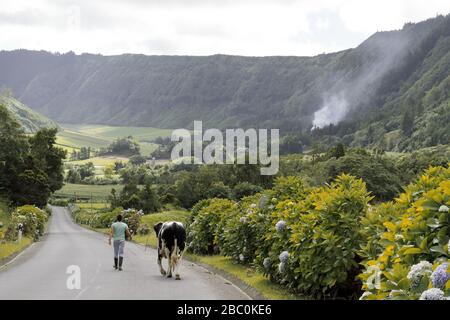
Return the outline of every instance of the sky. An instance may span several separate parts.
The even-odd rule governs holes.
[[[10,50],[22,48],[60,52],[74,51],[77,55],[85,52],[109,55],[127,53],[138,53],[152,55],[201,55],[224,54],[251,56],[291,55],[296,56],[311,56],[355,47],[375,32],[380,31],[399,29],[407,22],[417,22],[443,14],[450,14],[450,0],[214,0],[26,0],[0,0],[0,50]]]

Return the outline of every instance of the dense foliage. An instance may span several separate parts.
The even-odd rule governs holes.
[[[296,292],[316,297],[342,296],[346,297],[355,295],[359,288],[359,283],[354,280],[360,269],[357,251],[364,241],[360,230],[360,222],[366,212],[367,205],[371,198],[366,190],[363,182],[348,175],[341,175],[329,186],[314,188],[307,187],[301,179],[293,177],[278,179],[273,189],[251,197],[245,198],[237,204],[229,200],[215,199],[202,201],[194,207],[189,230],[190,250],[199,253],[220,253],[232,257],[236,262],[255,265],[263,270],[272,280],[280,283]]]
[[[100,154],[104,155],[113,154],[115,155],[130,156],[140,155],[140,147],[138,143],[134,140],[132,136],[122,138],[118,138],[109,145],[105,150],[100,150]]]
[[[51,194],[62,187],[63,179],[63,160],[66,152],[59,148],[55,147],[56,133],[56,129],[42,129],[30,137],[26,135],[20,125],[12,116],[5,107],[0,105],[0,195],[10,200],[13,205],[23,205],[30,204],[42,207],[46,205]]]
[[[317,298],[409,299],[444,300],[450,295],[449,247],[450,231],[450,168],[439,166],[429,168],[393,202],[370,204],[372,198],[363,181],[346,174],[339,175],[331,184],[312,188],[301,177],[283,177],[276,180],[272,188],[237,202],[225,199],[210,199],[201,201],[194,206],[188,226],[189,251],[204,254],[222,254],[230,257],[237,263],[249,265],[259,269],[273,281],[279,283],[294,292]]]

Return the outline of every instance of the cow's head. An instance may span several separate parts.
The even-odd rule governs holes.
[[[154,225],[154,229],[156,233],[157,237],[158,236],[161,229],[164,223],[162,222],[158,222],[158,223]]]

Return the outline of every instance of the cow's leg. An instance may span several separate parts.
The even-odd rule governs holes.
[[[160,271],[163,276],[167,275],[166,274],[166,271],[164,269],[162,265],[162,256],[158,251],[158,257],[157,261],[160,268]]]
[[[183,252],[181,252],[178,257],[176,267],[175,279],[177,280],[181,280],[180,274],[179,270],[180,270],[182,260]]]
[[[168,270],[167,277],[170,278],[172,277],[172,270],[173,266],[172,261],[172,254],[171,254],[169,249],[166,248],[166,256],[168,259]]]

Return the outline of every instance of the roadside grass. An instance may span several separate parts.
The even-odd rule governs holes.
[[[12,255],[21,251],[26,247],[32,243],[33,241],[31,238],[27,237],[23,237],[21,243],[11,242],[0,243],[0,261],[9,257]]]
[[[188,257],[195,262],[199,262],[208,265],[232,275],[251,287],[254,288],[267,299],[272,300],[299,300],[304,298],[290,293],[279,285],[272,282],[261,273],[252,268],[241,265],[233,262],[231,258],[219,255],[209,256],[202,256],[187,254]]]
[[[73,196],[85,198],[90,198],[91,196],[95,199],[104,199],[106,200],[111,193],[111,191],[114,187],[118,193],[123,189],[123,185],[94,185],[72,184],[65,184],[62,189],[59,190],[54,194],[59,197],[64,196],[71,197]],[[99,202],[97,201],[94,200],[94,202]]]

